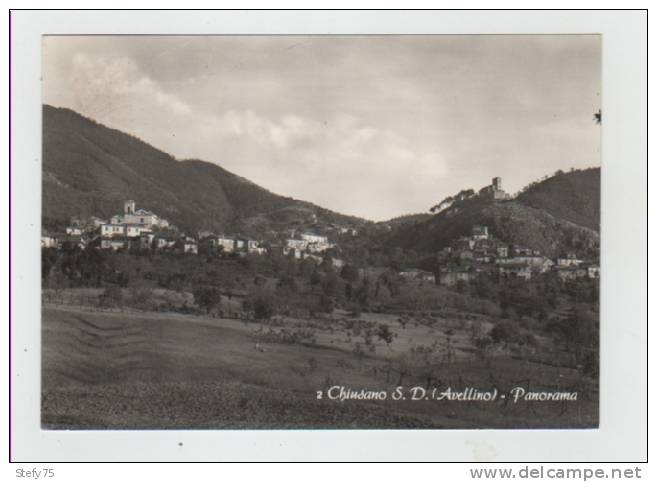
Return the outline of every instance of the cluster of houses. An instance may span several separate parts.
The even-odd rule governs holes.
[[[287,255],[289,254],[298,259],[302,259],[304,254],[322,253],[334,247],[334,245],[329,242],[328,237],[312,233],[302,232],[304,233],[293,233],[293,236],[285,240],[285,245],[283,248],[283,253]]]
[[[411,268],[398,272],[400,276],[408,280],[423,282],[431,284],[436,284],[436,279],[435,274],[431,272],[422,270],[415,268]]]
[[[205,231],[198,232],[199,244],[211,250],[215,250],[222,253],[233,253],[264,254],[267,250],[260,245],[259,241],[245,236],[237,235],[217,234]]]
[[[70,225],[66,227],[65,234],[43,233],[41,239],[41,246],[45,248],[60,248],[65,245],[77,246],[83,249],[90,247],[115,250],[136,248],[145,249],[176,250],[181,252],[197,254],[198,250],[198,243],[194,238],[181,233],[165,219],[150,211],[143,209],[136,209],[136,202],[128,199],[124,204],[123,213],[114,215],[108,220],[103,219],[93,216],[84,221],[77,219],[72,219]]]
[[[327,252],[337,246],[330,242],[327,236],[309,232],[299,232],[292,230],[281,245],[277,244],[271,244],[270,249],[281,253],[285,256],[300,260],[308,259],[320,264],[326,260],[330,260],[332,266],[339,269],[345,265],[343,260],[333,256],[329,256]],[[340,234],[352,234],[350,228],[345,228],[343,232],[340,227],[334,230]]]
[[[533,276],[553,271],[562,281],[584,278],[599,278],[600,270],[598,264],[581,260],[573,253],[569,253],[564,257],[559,257],[554,260],[544,255],[538,250],[516,245],[506,245],[490,235],[486,226],[474,226],[470,236],[461,237],[451,246],[445,248],[439,252],[438,256],[442,266],[439,273],[439,283],[446,285],[453,285],[461,281],[469,281],[477,277],[480,273],[485,272],[503,277],[530,280]]]
[[[540,251],[517,245],[507,245],[494,238],[488,231],[488,226],[476,226],[472,228],[471,235],[461,237],[449,246],[439,251],[437,256],[441,266],[438,273],[438,284],[452,286],[461,281],[468,282],[473,280],[482,273],[486,273],[504,278],[516,278],[528,281],[534,276],[553,271],[563,281],[587,278],[591,279],[600,278],[600,269],[598,264],[580,259],[573,253],[554,259],[542,255]],[[435,274],[417,269],[407,269],[398,274],[404,278],[436,283]]]
[[[323,262],[327,257],[324,252],[335,247],[326,236],[308,232],[292,232],[282,245],[272,245],[267,248],[262,245],[261,241],[240,235],[215,234],[209,231],[198,231],[196,238],[179,232],[177,228],[151,211],[136,208],[135,200],[124,201],[123,213],[114,215],[108,220],[92,216],[83,222],[74,218],[63,233],[43,233],[41,239],[42,248],[61,248],[65,245],[83,248],[91,247],[115,250],[135,248],[198,254],[200,246],[210,252],[214,250],[220,253],[252,254],[261,255],[267,253],[268,249],[277,250],[282,254],[297,259],[310,259],[318,263]],[[334,227],[338,233],[355,235],[352,228]],[[343,261],[333,257],[329,257],[333,266],[339,268],[344,265]]]

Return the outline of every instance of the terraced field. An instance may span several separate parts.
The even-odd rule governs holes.
[[[392,392],[402,378],[396,370],[410,343],[411,329],[399,336],[393,349],[378,341],[375,353],[357,355],[352,351],[347,330],[338,324],[331,335],[321,335],[314,343],[288,342],[262,336],[263,328],[257,324],[179,314],[100,312],[65,306],[43,308],[42,426],[49,429],[140,428],[451,428],[518,427],[591,427],[597,424],[597,389],[585,385],[575,370],[550,367],[507,358],[485,362],[457,361],[441,367],[434,383],[455,388],[470,386],[486,389],[494,386],[504,391],[517,384],[551,388],[577,387],[584,392],[581,401],[536,403],[437,402],[432,400],[404,401],[317,400],[316,392],[334,385]],[[425,380],[411,368],[403,375],[402,386],[423,385]],[[321,332],[309,321],[309,328]]]

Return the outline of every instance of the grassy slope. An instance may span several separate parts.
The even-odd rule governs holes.
[[[544,210],[533,208],[514,201],[495,203],[474,199],[459,204],[458,211],[450,210],[444,211],[424,222],[406,226],[400,230],[393,231],[385,242],[389,245],[415,249],[420,252],[434,252],[448,245],[460,236],[469,235],[473,225],[480,224],[488,226],[491,234],[509,244],[517,244],[541,250],[542,253],[553,256],[572,250],[585,255],[596,251],[599,245],[599,234],[593,230],[553,216]]]
[[[106,128],[65,109],[56,109],[45,106],[43,119],[44,147],[43,215],[46,220],[50,218],[66,219],[72,215],[99,215],[107,217],[121,210],[124,199],[135,199],[140,207],[146,207],[184,227],[191,222],[202,224],[201,218],[204,214],[208,224],[218,226],[228,221],[232,214],[232,208],[220,186],[193,169],[184,169],[181,164],[170,156],[135,138],[116,130]]]
[[[600,228],[600,168],[593,168],[556,175],[531,187],[517,197],[517,201],[521,203],[538,209],[542,209],[554,216],[591,229],[599,232]]]
[[[506,404],[421,401],[391,402],[339,402],[315,399],[315,391],[336,384],[357,388],[392,389],[398,382],[395,376],[387,379],[384,368],[392,351],[360,360],[352,353],[339,348],[294,344],[266,343],[264,353],[254,349],[254,326],[232,321],[178,315],[146,313],[105,313],[50,307],[43,310],[42,424],[47,428],[417,428],[546,427],[595,426],[597,422],[595,392],[589,393],[589,399],[565,405],[554,402]],[[578,383],[576,371],[505,359],[485,364],[481,362],[462,362],[445,366],[441,373],[441,381],[454,387],[472,386],[487,390],[495,386],[504,391],[530,381],[532,389],[561,389]],[[408,386],[421,383],[408,377],[403,383]],[[317,367],[311,369],[310,358],[316,359]]]

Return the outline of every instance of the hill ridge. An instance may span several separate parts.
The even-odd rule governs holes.
[[[119,212],[125,199],[135,199],[138,205],[154,211],[183,229],[192,231],[200,229],[220,230],[263,231],[282,223],[262,217],[264,207],[268,207],[269,215],[285,207],[290,224],[295,222],[294,210],[302,219],[308,210],[318,213],[328,222],[363,224],[366,220],[337,213],[310,203],[278,195],[214,163],[195,159],[179,160],[131,134],[101,124],[70,109],[43,105],[43,213],[44,225],[66,223],[71,216],[86,217],[92,215],[107,217]],[[242,220],[252,218],[247,225],[242,225]]]

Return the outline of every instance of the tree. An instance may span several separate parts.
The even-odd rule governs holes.
[[[298,285],[296,280],[293,276],[289,275],[283,275],[277,284],[277,290],[278,290],[285,294],[294,294],[298,292]]]
[[[310,277],[310,281],[311,289],[314,293],[315,288],[319,285],[321,281],[321,277],[316,267],[315,268]]]
[[[464,280],[458,279],[456,285],[456,291],[461,294],[464,294],[467,290],[467,284]]]
[[[108,286],[103,292],[100,297],[100,302],[102,306],[109,307],[115,307],[123,305],[123,292],[121,288],[117,286]]]
[[[440,367],[440,362],[438,358],[437,347],[437,342],[435,342],[431,345],[416,345],[411,348],[410,355],[411,364],[417,369],[417,374],[420,378],[424,378],[426,382],[425,388],[428,388],[433,385],[439,369]]]
[[[353,283],[357,281],[359,276],[357,268],[349,264],[345,264],[340,272],[340,276],[346,281]]]
[[[512,329],[508,322],[501,322],[496,324],[493,328],[490,333],[491,338],[495,343],[506,342],[510,341],[512,334]]]
[[[258,296],[254,301],[254,315],[257,320],[268,320],[273,316],[274,312],[274,304],[272,299],[268,297],[264,296]]]
[[[134,286],[130,290],[130,304],[136,308],[145,309],[149,307],[149,304],[152,298],[153,293],[151,289],[147,287]]]
[[[198,286],[193,291],[194,302],[201,308],[206,310],[208,314],[221,303],[221,293],[217,288],[209,286]]]
[[[341,290],[342,284],[340,278],[333,272],[328,272],[325,276],[321,283],[323,293],[327,295],[333,295],[338,294]]]
[[[383,324],[379,326],[377,333],[377,337],[385,342],[389,347],[394,339],[394,333],[390,329],[390,328],[387,324]]]
[[[347,300],[351,301],[351,300],[353,296],[353,287],[351,283],[346,283],[345,288],[345,296]]]
[[[576,304],[565,318],[551,320],[547,327],[548,331],[552,332],[557,340],[561,340],[571,352],[573,352],[578,363],[582,365],[587,372],[593,373],[597,370],[599,339],[598,314],[592,311],[584,304]]]
[[[322,293],[319,297],[318,302],[318,311],[331,314],[334,310],[334,303],[332,298],[326,294]]]
[[[474,283],[475,292],[479,297],[487,299],[494,299],[496,295],[495,285],[487,274],[483,273],[477,277]]]
[[[269,320],[274,315],[276,307],[276,298],[270,291],[259,288],[248,294],[243,304],[245,310],[252,310],[255,319],[261,321]]]

